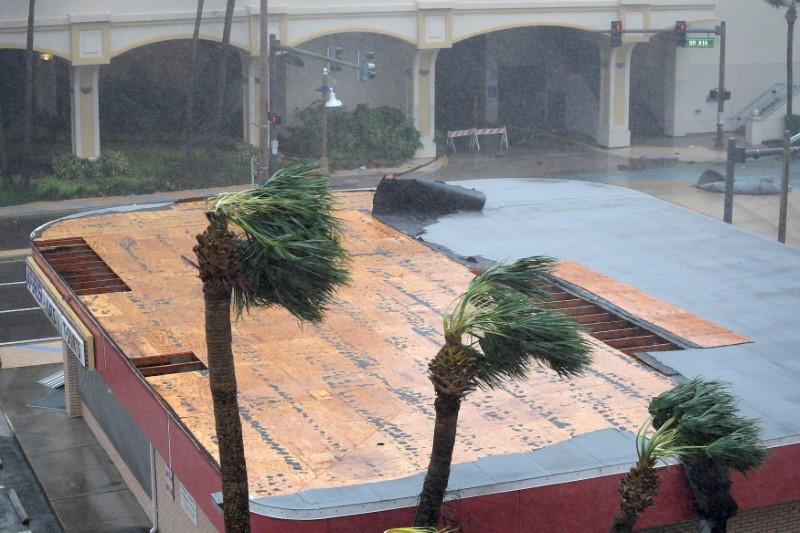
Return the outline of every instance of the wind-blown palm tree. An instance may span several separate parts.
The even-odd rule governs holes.
[[[198,0],[194,27],[192,39],[190,77],[187,90],[186,110],[184,128],[185,158],[191,164],[194,155],[193,153],[194,99],[196,87],[197,69],[197,60],[199,41],[199,34],[202,21],[202,17],[204,5],[204,0]]]
[[[620,486],[621,505],[611,532],[631,532],[641,513],[652,504],[658,489],[659,479],[655,466],[657,462],[672,459],[710,465],[713,469],[734,470],[745,473],[760,466],[766,457],[766,449],[760,444],[758,423],[753,420],[741,417],[737,414],[736,398],[730,393],[726,384],[697,378],[677,386],[652,399],[649,406],[650,416],[640,429],[636,439],[638,462],[622,480]]]
[[[34,53],[33,49],[34,37],[35,9],[35,0],[29,0],[29,11],[28,15],[25,60],[25,67],[23,115],[24,115],[23,128],[23,151],[22,184],[25,189],[29,188],[32,169],[33,150],[32,145],[33,113],[33,73]]]
[[[222,121],[223,109],[226,90],[228,58],[230,54],[229,48],[233,14],[235,5],[235,0],[226,0],[226,9],[223,27],[222,45],[217,79],[216,100],[214,111],[212,116],[211,139],[210,149],[212,153],[216,148],[217,140]]]
[[[232,347],[230,315],[232,302],[239,314],[252,307],[282,306],[299,319],[314,322],[321,320],[325,306],[339,286],[348,281],[348,253],[341,247],[339,222],[333,215],[334,202],[324,178],[309,178],[314,167],[304,162],[281,169],[263,186],[242,192],[221,194],[209,200],[206,215],[210,224],[198,238],[194,248],[203,285],[206,339],[210,387],[213,401],[222,480],[223,506],[226,532],[249,532],[249,496]]]
[[[534,363],[545,365],[566,378],[580,374],[590,362],[590,346],[578,325],[568,316],[548,308],[549,293],[541,287],[548,282],[555,260],[544,257],[532,257],[519,260],[509,265],[494,265],[472,280],[466,292],[454,301],[444,319],[445,344],[428,364],[428,375],[435,389],[435,424],[430,462],[418,503],[414,525],[435,527],[439,520],[441,507],[449,478],[460,407],[463,398],[477,388],[495,388],[508,379],[523,379]]]
[[[769,5],[776,8],[786,7],[785,17],[787,24],[787,48],[786,52],[787,86],[786,121],[786,128],[790,127],[790,123],[792,115],[793,103],[793,37],[794,27],[797,17],[796,0],[766,0]]]

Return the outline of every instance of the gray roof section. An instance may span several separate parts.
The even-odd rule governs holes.
[[[453,465],[446,500],[506,492],[585,479],[627,471],[636,458],[633,434],[612,429],[606,429],[587,434],[528,453],[486,457],[470,463]],[[266,497],[251,502],[251,511],[262,515],[292,520],[324,519],[415,506],[424,480],[424,473],[395,480],[328,489],[313,489],[289,495]],[[221,504],[221,494],[212,495],[217,504]]]
[[[781,438],[800,433],[800,352],[800,251],[636,191],[598,183],[557,180],[501,179],[458,182],[465,187],[475,187],[488,195],[484,212],[449,214],[428,226],[422,238],[464,256],[479,256],[502,261],[538,253],[575,261],[651,295],[753,339],[755,343],[722,348],[650,353],[656,360],[688,377],[698,376],[729,381],[742,402],[743,412],[761,418],[765,439]]]

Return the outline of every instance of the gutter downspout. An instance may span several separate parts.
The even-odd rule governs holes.
[[[151,520],[153,525],[149,532],[150,533],[158,533],[158,513],[157,490],[156,476],[155,457],[155,451],[151,442],[149,445],[150,451],[150,464],[151,486],[152,516]]]

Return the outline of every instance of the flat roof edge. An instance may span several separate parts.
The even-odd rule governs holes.
[[[169,208],[177,202],[158,202],[160,203],[138,204],[133,204],[96,209],[89,210],[71,214],[54,219],[39,226],[32,231],[30,235],[30,240],[41,237],[45,230],[51,226],[62,221],[106,214],[109,213],[118,213],[164,209]]]
[[[388,511],[416,506],[424,477],[423,473],[408,477],[387,481],[346,486],[328,489],[313,489],[293,494],[261,498],[250,501],[250,511],[254,514],[271,518],[294,521],[319,520]],[[476,480],[473,469],[480,469],[480,460],[469,463],[457,464],[452,467],[451,482],[460,477],[464,480],[446,492],[445,501],[490,495],[561,484],[625,473],[636,463],[627,459],[622,461],[570,471],[550,473],[540,469],[541,474],[527,477],[522,473],[515,479],[485,483]],[[800,444],[800,433],[789,436],[767,440],[763,442],[769,449]],[[496,456],[487,459],[517,461],[526,454],[513,454],[508,456]],[[214,503],[222,510],[222,493],[216,492],[211,495]],[[592,433],[603,438],[610,433],[623,433],[611,428]],[[543,449],[572,445],[572,441],[565,441]],[[314,496],[328,496],[329,503],[315,500]],[[676,460],[663,464],[658,464],[658,468],[676,465]]]

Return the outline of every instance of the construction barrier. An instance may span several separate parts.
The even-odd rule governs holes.
[[[505,127],[498,128],[492,128],[476,129],[476,137],[480,135],[500,135],[500,146],[508,149],[509,145],[508,143],[507,128]],[[480,149],[479,144],[477,149]]]
[[[507,149],[509,146],[506,126],[497,128],[475,128],[459,130],[452,130],[447,132],[447,147],[456,152],[456,147],[454,142],[454,138],[469,137],[469,149],[481,150],[478,136],[483,135],[500,135],[500,145]]]
[[[463,137],[470,137],[469,146],[470,148],[480,150],[480,146],[478,140],[477,131],[474,127],[470,129],[458,130],[452,130],[447,132],[447,147],[456,152],[456,147],[453,139]]]

